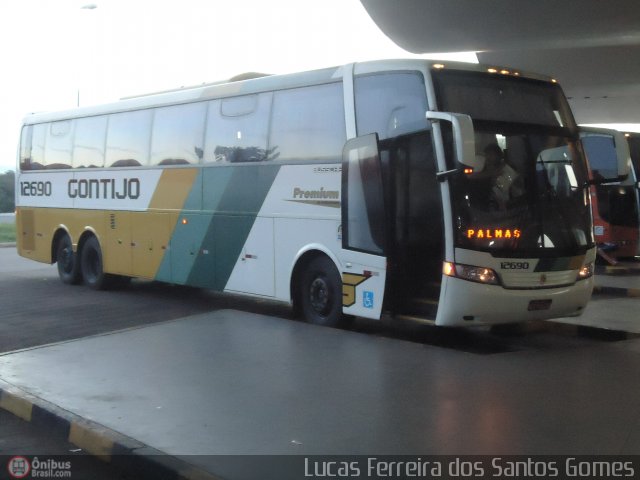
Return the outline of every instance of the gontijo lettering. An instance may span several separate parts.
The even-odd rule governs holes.
[[[140,195],[140,180],[137,178],[124,179],[116,181],[115,179],[73,179],[68,181],[68,197],[73,198],[104,199],[137,199]]]

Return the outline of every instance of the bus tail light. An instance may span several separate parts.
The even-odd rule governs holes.
[[[594,273],[594,264],[593,262],[586,265],[585,265],[578,271],[577,280],[583,280],[591,277]]]
[[[489,268],[472,266],[452,263],[453,262],[444,262],[443,267],[443,272],[445,275],[479,283],[494,285],[498,285],[499,283],[498,277],[494,270]]]

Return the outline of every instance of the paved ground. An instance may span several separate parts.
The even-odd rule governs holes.
[[[216,294],[205,290],[135,280],[125,288],[106,292],[96,292],[81,286],[67,286],[58,281],[56,267],[31,261],[18,256],[13,248],[0,248],[0,353],[79,338],[181,318],[195,314],[223,309],[234,309],[291,319],[291,310],[287,305],[237,296]],[[387,338],[406,340],[425,345],[433,345],[481,353],[492,353],[520,349],[559,348],[593,343],[593,339],[572,335],[560,336],[544,331],[529,335],[512,337],[492,334],[485,329],[467,330],[444,330],[418,324],[405,323],[397,324],[359,320],[350,327],[354,331]],[[616,310],[605,309],[605,316],[599,316],[598,308],[592,301],[583,317],[584,323],[597,322],[601,323],[622,318]],[[629,303],[632,310],[639,299],[632,299]]]
[[[484,355],[308,325],[279,318],[230,310],[221,310],[131,330],[0,356],[0,377],[11,384],[89,420],[175,456],[192,455],[186,461],[209,472],[233,478],[255,478],[256,471],[245,476],[227,470],[219,455],[407,454],[572,455],[632,455],[640,448],[640,340],[593,343],[576,348],[527,349]]]
[[[75,413],[173,454],[248,453],[548,453],[636,453],[640,447],[639,341],[586,329],[561,332],[543,329],[523,335],[476,330],[442,330],[415,324],[394,325],[364,321],[356,322],[351,331],[321,329],[291,320],[288,306],[135,280],[128,288],[108,293],[61,285],[53,267],[24,260],[7,248],[0,250],[0,352],[24,351],[0,356],[0,378]],[[582,319],[597,319],[611,326],[622,316],[636,318],[640,299],[596,296]],[[226,457],[188,457],[189,461],[216,473],[238,471],[239,465],[230,466]],[[6,424],[0,422],[0,438],[20,442]],[[46,448],[51,440],[43,432],[42,447],[26,432],[33,449]],[[233,477],[253,478],[246,472]]]
[[[179,318],[220,308],[235,308],[241,306],[248,310],[272,313],[286,316],[290,313],[289,309],[278,304],[248,301],[240,297],[220,295],[197,289],[150,282],[134,281],[124,289],[105,292],[96,292],[82,286],[70,286],[62,284],[58,279],[55,267],[25,259],[18,256],[13,248],[0,248],[0,352],[4,352],[77,338]]]

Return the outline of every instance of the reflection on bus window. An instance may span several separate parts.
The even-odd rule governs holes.
[[[357,126],[358,136],[370,133],[378,133],[380,140],[431,128],[424,115],[427,109],[427,102],[423,77],[416,73],[395,73],[365,75],[355,79],[355,99],[357,115]]]
[[[153,111],[148,110],[135,111],[113,114],[109,118],[106,154],[106,167],[130,167],[147,165],[149,157],[149,141]]]
[[[49,125],[45,147],[45,161],[47,169],[60,169],[71,168],[73,144],[73,129],[75,124],[74,120],[61,121],[53,122]]]
[[[34,125],[27,125],[22,128],[20,148],[20,170],[25,171],[34,169],[32,163],[32,151],[33,135]]]
[[[269,144],[272,158],[287,161],[334,161],[340,158],[346,137],[343,107],[342,85],[337,83],[278,91],[274,95],[272,119]]]
[[[259,162],[272,159],[271,152],[267,151],[267,138],[272,94],[270,92],[255,95],[227,98],[210,102],[209,106],[204,157],[204,163],[223,162],[239,163],[244,162]]]
[[[601,180],[606,179],[616,179],[618,175],[617,168],[617,157],[615,143],[613,136],[609,135],[590,135],[582,138],[582,143],[587,154],[587,158],[589,163],[593,178]]]
[[[48,128],[48,124],[33,125],[32,143],[30,161],[30,170],[39,170],[45,168],[45,154],[46,132]]]
[[[105,141],[107,125],[107,116],[96,116],[77,119],[74,143],[73,164],[73,168],[100,168],[104,167],[105,149]]]
[[[153,124],[151,154],[151,165],[172,165],[195,164],[200,163],[203,157],[204,147],[204,130],[206,110],[206,103],[194,103],[160,108],[156,109]]]

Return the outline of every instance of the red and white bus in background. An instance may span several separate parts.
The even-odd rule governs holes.
[[[599,255],[610,263],[615,263],[616,259],[636,257],[639,253],[640,243],[640,206],[638,193],[636,172],[631,167],[630,147],[624,134],[615,130],[581,127],[581,138],[589,166],[589,173],[592,185],[591,189],[594,232]],[[625,178],[618,177],[618,165],[621,161],[629,165],[629,175]]]

